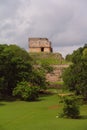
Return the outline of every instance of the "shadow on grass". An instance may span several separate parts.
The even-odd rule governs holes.
[[[80,119],[85,119],[83,120],[87,119],[87,115],[82,115],[81,114]]]
[[[0,126],[0,130],[5,130],[1,125]]]
[[[16,101],[16,98],[12,97],[2,97],[0,100],[1,102],[5,102],[3,101],[7,102],[11,102]]]
[[[0,102],[0,107],[5,105],[5,104]]]
[[[49,91],[40,91],[39,94],[40,97],[45,97],[54,95],[56,93]]]
[[[39,97],[35,99],[37,100],[34,99],[33,101],[33,99],[27,100],[26,101],[22,99],[21,99],[18,97],[7,96],[5,97],[0,98],[0,102],[12,102],[19,101],[32,102],[38,102],[46,99],[43,97],[46,97],[54,95],[55,93],[47,90],[45,91],[40,91],[39,93]],[[2,104],[0,104],[0,105],[4,105]]]

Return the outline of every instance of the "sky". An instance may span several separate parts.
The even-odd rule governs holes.
[[[21,47],[27,50],[28,50],[28,38],[32,37],[36,37],[47,38],[52,42],[53,51],[55,52],[59,52],[64,56],[71,53],[78,48],[84,46],[85,43],[87,43],[87,0],[0,0],[0,44],[16,44]]]

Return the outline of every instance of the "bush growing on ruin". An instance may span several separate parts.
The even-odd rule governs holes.
[[[53,67],[47,63],[43,63],[42,66],[42,67],[45,71],[45,72],[49,73],[53,72]]]

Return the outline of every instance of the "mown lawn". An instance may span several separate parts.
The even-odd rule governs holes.
[[[83,115],[83,119],[70,119],[56,118],[57,113],[59,112],[62,107],[58,102],[58,97],[55,93],[55,95],[51,95],[42,97],[40,101],[34,102],[25,102],[21,101],[9,102],[0,102],[0,130],[87,130],[87,105],[81,106],[81,115]]]

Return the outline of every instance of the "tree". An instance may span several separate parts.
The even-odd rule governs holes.
[[[71,62],[72,60],[72,56],[73,55],[69,54],[67,56],[66,54],[65,60]]]
[[[1,49],[0,58],[0,93],[3,95],[12,95],[12,92],[14,88],[18,82],[23,80],[24,78],[27,82],[29,80],[29,76],[32,71],[31,58],[30,58],[28,53],[22,49],[15,45],[9,45],[11,46],[5,45],[0,45],[0,51]]]
[[[80,48],[75,51],[74,52],[72,55],[73,58],[72,59],[73,64],[68,68],[67,68],[63,74],[63,79],[65,83],[65,87],[66,85],[67,87],[71,92],[72,90],[78,95],[82,95],[84,98],[85,99],[87,100],[87,58],[86,54],[87,52],[87,48],[85,47],[81,48]]]
[[[38,86],[38,88],[43,89],[47,88],[46,87],[46,82],[45,73],[40,69],[41,70],[36,70],[34,69],[32,59],[27,52],[23,49],[15,45],[0,45],[0,52],[1,50],[0,55],[0,95],[4,97],[7,96],[12,96],[12,93],[15,88],[18,84],[19,83],[23,81],[29,82],[33,85],[31,86]],[[36,89],[32,88],[35,92],[35,90],[37,91]]]
[[[44,74],[43,70],[40,69],[35,71],[34,69],[33,74],[31,74],[31,78],[30,81],[34,86],[39,86],[40,88],[40,90],[42,90],[46,89],[47,84],[46,79],[45,72]]]
[[[80,48],[76,50],[75,50],[72,55],[72,62],[75,64],[79,64],[77,63],[81,62],[81,59],[84,48]]]
[[[66,96],[68,97],[64,97],[63,102],[64,102],[63,113],[60,113],[60,117],[61,116],[69,118],[76,118],[74,119],[79,118],[80,112],[77,98],[74,96]]]
[[[83,54],[82,58],[87,61],[87,48],[84,48],[83,53]]]
[[[21,82],[20,81],[14,89],[13,92],[13,96],[16,96],[21,99],[27,101],[29,100],[33,100],[34,101],[35,99],[36,101],[39,95],[39,87],[33,86],[28,82],[24,81]]]

